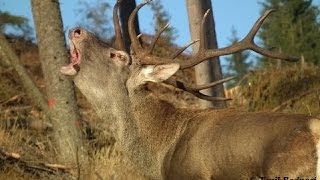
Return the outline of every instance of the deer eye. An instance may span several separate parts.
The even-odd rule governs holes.
[[[110,53],[110,58],[115,58],[116,56],[116,54],[114,53]]]

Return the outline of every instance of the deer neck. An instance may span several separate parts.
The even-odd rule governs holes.
[[[106,80],[102,81],[104,83],[95,83],[97,82],[101,82],[99,77],[107,77],[107,75],[99,75],[87,73],[84,77],[74,79],[76,85],[91,104],[99,117],[104,121],[111,121],[112,126],[114,127],[113,132],[117,141],[121,147],[121,149],[139,168],[148,169],[150,177],[159,177],[159,169],[157,165],[155,165],[155,160],[153,155],[148,149],[148,145],[144,142],[145,140],[139,132],[134,114],[132,112],[132,106],[125,86],[119,78],[108,78],[116,80],[107,82]],[[112,83],[112,87],[108,85]]]
[[[170,163],[172,155],[177,144],[185,130],[188,118],[181,118],[181,117],[190,115],[187,111],[181,113],[180,109],[175,108],[173,105],[165,101],[160,100],[155,96],[143,87],[137,89],[133,92],[129,92],[129,95],[132,107],[132,112],[135,119],[138,132],[143,139],[148,148],[149,148],[150,154],[154,154],[155,161],[159,162],[156,165],[159,171],[160,170],[162,175],[164,175],[166,171],[165,167],[170,167]]]
[[[139,124],[139,129],[145,131],[150,128],[155,130],[150,134],[159,133],[163,133],[161,132],[165,130],[163,126],[169,126],[165,127],[170,129],[169,125],[170,126],[178,126],[183,123],[184,119],[189,119],[184,117],[189,117],[189,113],[188,109],[183,109],[177,108],[172,104],[164,100],[159,99],[156,95],[148,90],[145,86],[141,86],[136,89],[132,92],[129,91],[129,95],[131,104],[133,110],[132,112],[135,118]],[[154,129],[155,126],[158,129]],[[168,133],[171,134],[173,133]]]
[[[116,139],[120,142],[122,138],[123,140],[124,131],[134,130],[134,124],[131,123],[132,116],[131,113],[130,103],[125,86],[125,81],[118,77],[114,77],[106,79],[106,77],[111,76],[105,70],[101,70],[97,69],[95,72],[87,71],[84,69],[80,69],[84,75],[80,74],[74,79],[76,85],[92,106],[99,117],[103,122],[102,124],[106,126],[101,128],[109,128],[111,127]],[[94,73],[101,73],[98,75]],[[131,133],[134,134],[134,132]]]

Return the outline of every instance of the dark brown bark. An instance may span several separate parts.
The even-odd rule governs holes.
[[[128,30],[128,20],[131,13],[134,9],[136,7],[136,3],[135,0],[123,0],[123,1],[120,6],[120,15],[121,27],[124,41],[126,50],[128,53],[130,50],[130,48],[131,42]],[[135,21],[135,27],[137,34],[140,34],[140,32],[138,19],[136,16]]]
[[[76,154],[83,158],[83,150],[79,127],[79,120],[80,118],[75,98],[75,94],[74,87],[71,80],[59,73],[60,67],[68,63],[68,57],[63,30],[59,4],[59,0],[32,0],[31,2],[33,15],[37,34],[37,40],[39,48],[39,55],[45,80],[46,84],[46,89],[52,124],[53,123],[55,143],[57,150],[57,158],[62,163],[70,163],[74,165],[76,164]]]
[[[186,0],[187,7],[189,20],[189,27],[192,40],[197,40],[200,36],[200,27],[203,16],[208,9],[211,9],[211,15],[208,16],[207,23],[205,31],[206,39],[205,45],[207,49],[214,49],[218,47],[216,38],[214,18],[213,19],[211,0],[203,0],[199,1],[191,0]],[[209,60],[200,64],[195,67],[196,78],[197,84],[205,84],[222,79],[222,73],[219,58],[213,58]],[[202,92],[209,95],[219,97],[225,97],[223,84],[214,88],[208,89]],[[201,100],[201,105],[204,107],[214,107],[221,108],[226,107],[226,102],[222,101],[218,102],[213,102],[205,101]],[[197,52],[199,48],[199,44],[192,45],[193,53]]]

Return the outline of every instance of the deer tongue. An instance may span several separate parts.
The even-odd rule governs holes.
[[[72,44],[70,44],[70,55],[71,53],[70,59],[71,63],[66,66],[64,66],[60,68],[60,72],[65,75],[76,75],[79,69],[78,63],[79,65],[80,63],[80,54],[76,47]]]
[[[71,64],[76,64],[80,63],[80,54],[76,48],[72,46],[71,45],[70,50],[71,58],[70,56]]]
[[[65,75],[69,75],[72,76],[77,74],[77,72],[76,67],[75,69],[72,63],[69,64],[69,65],[61,67],[60,70],[61,73]]]

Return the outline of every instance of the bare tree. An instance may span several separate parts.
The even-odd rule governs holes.
[[[0,56],[2,61],[4,62],[5,66],[9,66],[11,65],[15,70],[20,78],[21,81],[28,94],[33,100],[37,107],[41,109],[50,119],[50,113],[49,108],[42,93],[41,93],[39,89],[33,81],[31,77],[29,75],[27,71],[24,67],[19,60],[19,58],[14,51],[10,46],[4,35],[0,32]]]
[[[203,0],[199,1],[191,0],[186,0],[187,7],[189,20],[189,27],[191,35],[191,39],[194,41],[200,38],[200,26],[202,19],[203,15],[208,9],[212,11],[211,0]],[[202,63],[195,67],[196,80],[197,84],[205,84],[210,82],[219,80],[223,77],[220,64],[219,57],[215,57],[208,61]],[[212,13],[208,17],[204,31],[206,38],[204,44],[205,48],[211,49],[215,49],[218,47],[216,38],[215,27],[214,19]],[[205,94],[218,97],[225,97],[223,84],[214,88],[203,90]],[[210,102],[208,101],[201,101],[201,105],[204,107],[220,107],[218,108],[226,107],[226,103],[223,101]],[[194,55],[198,51],[199,47],[199,44],[194,44],[192,47]]]
[[[77,154],[82,157],[83,151],[79,128],[80,118],[75,98],[75,93],[73,84],[69,79],[59,74],[59,67],[68,61],[68,57],[63,30],[61,17],[58,0],[31,0],[33,14],[37,35],[37,40],[39,48],[39,55],[46,84],[46,88],[48,103],[50,109],[51,119],[54,129],[54,137],[58,161],[65,163],[71,163],[75,165],[77,157],[76,156]]]

